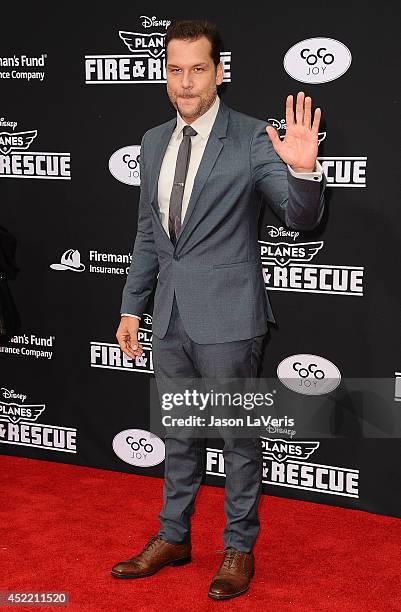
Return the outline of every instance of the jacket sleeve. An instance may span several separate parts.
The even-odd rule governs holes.
[[[159,269],[158,257],[155,248],[153,233],[151,204],[148,197],[149,191],[147,182],[146,163],[150,163],[146,158],[145,132],[141,142],[140,157],[140,173],[141,181],[137,231],[133,249],[132,260],[122,294],[120,313],[134,314],[140,317],[145,311],[149,297],[156,283]]]
[[[287,227],[300,230],[311,230],[320,223],[324,210],[324,192],[327,180],[324,174],[321,181],[313,181],[293,176],[281,158],[277,154],[265,129],[267,124],[259,124],[253,135],[250,145],[250,162],[253,184],[256,191],[260,193],[276,214]]]

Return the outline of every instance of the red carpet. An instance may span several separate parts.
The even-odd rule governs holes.
[[[193,563],[182,567],[166,567],[153,577],[137,580],[120,580],[109,575],[113,564],[134,555],[157,529],[162,491],[162,480],[108,471],[30,459],[0,456],[1,475],[1,590],[67,591],[71,594],[68,607],[20,607],[11,609],[32,611],[37,610],[162,612],[224,609],[290,611],[401,611],[400,584],[400,554],[401,524],[398,519],[304,502],[286,500],[273,497],[263,497],[260,506],[261,530],[255,551],[256,571],[249,593],[229,601],[212,601],[207,596],[209,582],[222,557],[216,550],[222,549],[221,534],[224,524],[222,488],[201,487],[193,520]]]

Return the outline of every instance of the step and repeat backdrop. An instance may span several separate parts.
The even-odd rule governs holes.
[[[316,381],[331,380],[316,416],[315,436],[300,437],[288,403],[287,420],[270,423],[264,435],[264,493],[273,495],[400,516],[400,426],[401,396],[400,305],[401,292],[399,264],[401,218],[396,126],[397,90],[395,2],[374,10],[362,2],[322,6],[316,4],[219,6],[209,1],[197,9],[173,3],[125,3],[116,1],[55,8],[45,4],[4,14],[0,50],[0,223],[17,238],[18,276],[9,285],[21,315],[22,332],[0,347],[0,453],[89,466],[162,478],[165,443],[150,430],[150,384],[154,377],[152,361],[152,296],[139,328],[145,355],[132,361],[120,352],[116,339],[122,288],[129,268],[136,231],[140,183],[139,160],[143,132],[176,116],[165,89],[164,38],[167,26],[178,19],[205,18],[217,24],[224,38],[224,82],[219,89],[220,98],[232,108],[272,123],[284,136],[286,95],[304,91],[322,111],[318,157],[327,177],[326,214],[320,227],[308,233],[286,229],[267,205],[261,211],[259,240],[264,277],[278,325],[270,330],[260,376],[273,379],[277,390],[292,381],[290,393],[314,401],[320,392]],[[205,483],[225,486],[221,440],[206,441]],[[332,435],[318,435],[323,410]]]

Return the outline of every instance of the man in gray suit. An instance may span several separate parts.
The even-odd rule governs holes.
[[[326,179],[317,160],[320,109],[316,109],[312,120],[312,99],[298,92],[294,115],[292,95],[286,98],[286,136],[282,142],[273,126],[229,108],[217,96],[217,86],[223,82],[223,66],[220,61],[221,39],[214,25],[201,21],[175,22],[168,28],[165,40],[168,95],[177,112],[173,119],[146,132],[141,143],[141,188],[137,229],[132,262],[122,296],[121,317],[117,338],[122,351],[132,358],[144,353],[138,339],[139,320],[145,311],[149,297],[157,282],[153,314],[153,358],[156,380],[186,378],[255,378],[269,321],[275,321],[263,280],[257,228],[262,199],[266,201],[285,225],[298,230],[308,230],[318,225],[323,214]],[[224,557],[207,593],[214,599],[225,599],[239,595],[247,590],[254,571],[253,547],[259,528],[257,509],[262,483],[262,452],[260,438],[226,437],[223,451],[226,471],[225,504]],[[123,578],[150,576],[166,565],[180,565],[191,561],[190,520],[201,479],[204,449],[199,438],[167,436],[163,506],[160,516],[161,527],[138,555],[114,565],[111,575]]]

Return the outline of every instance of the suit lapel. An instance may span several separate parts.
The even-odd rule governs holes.
[[[161,227],[165,234],[165,231],[160,220],[159,214],[158,197],[158,181],[162,163],[164,156],[177,122],[175,117],[167,123],[160,138],[160,142],[158,147],[154,154],[150,180],[151,188],[151,204],[156,212]]]
[[[182,223],[181,230],[177,239],[177,246],[188,227],[188,222],[194,210],[202,190],[211,172],[220,153],[224,146],[224,139],[226,136],[229,112],[228,107],[223,104],[220,99],[219,109],[209,137],[200,163],[195,177],[191,194],[187,209]]]
[[[187,209],[182,224],[181,230],[178,236],[177,245],[188,225],[188,221],[194,210],[202,190],[224,145],[224,139],[226,136],[229,113],[228,107],[220,100],[219,109],[194,180],[193,187]],[[170,240],[164,229],[159,216],[158,193],[158,183],[162,162],[173,132],[176,126],[176,118],[174,118],[166,124],[161,136],[158,148],[154,154],[150,177],[151,191],[151,204],[155,211],[160,227],[169,240]]]

